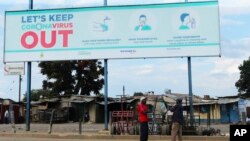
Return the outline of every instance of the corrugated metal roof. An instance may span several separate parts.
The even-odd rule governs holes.
[[[182,98],[184,103],[186,100],[186,98],[188,102],[189,100],[189,95],[187,94],[182,94],[172,93],[170,94],[166,94],[165,96],[172,98],[174,100],[176,100],[178,98]],[[192,97],[193,102],[196,103],[203,101],[202,100],[202,98],[198,96],[194,95]]]
[[[106,103],[103,101],[99,101],[101,102],[96,102],[97,104],[104,105]],[[109,104],[116,103],[114,101],[110,101],[106,102]]]
[[[38,105],[44,103],[40,101],[31,101],[30,104],[33,105]],[[25,101],[25,103],[26,103],[26,102]]]
[[[238,102],[240,99],[241,98],[219,98],[218,103],[221,104],[225,104]]]
[[[207,105],[218,104],[218,102],[203,102],[199,103],[193,103],[193,105]],[[189,104],[188,103],[188,105],[189,105]]]
[[[108,104],[119,103],[123,102],[124,103],[130,103],[136,100],[135,98],[123,99],[121,102],[121,99],[117,98],[115,98],[110,100],[109,99]],[[105,103],[105,101],[101,101],[99,102],[95,102],[101,105],[104,105]]]
[[[45,99],[40,99],[37,101],[33,101],[37,103],[39,102],[43,103],[44,102],[53,102],[51,103],[56,102],[60,101],[60,99],[58,98],[49,98],[51,99],[47,98]]]
[[[168,103],[172,103],[175,104],[176,102],[174,99],[166,96],[163,96],[163,98],[164,102]]]
[[[87,103],[95,100],[95,97],[85,96],[73,96],[70,98],[70,102],[75,103]]]

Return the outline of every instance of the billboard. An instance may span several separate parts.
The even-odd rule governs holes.
[[[6,63],[4,67],[4,74],[7,75],[24,75],[25,73],[25,67],[24,63]]]
[[[5,14],[5,35],[4,62],[62,60],[106,59],[133,58],[169,57],[202,56],[220,56],[219,24],[218,1],[209,2],[180,3],[168,4],[142,5],[132,6],[91,7],[85,8],[54,9],[44,10],[8,11]]]

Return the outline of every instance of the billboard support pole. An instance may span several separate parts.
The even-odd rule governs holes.
[[[186,58],[189,60],[187,60],[188,62],[188,76],[189,90],[189,99],[190,113],[190,126],[193,126],[194,117],[193,110],[193,103],[192,96],[193,98],[192,87],[192,78],[191,63],[191,57]],[[186,4],[188,1],[189,0],[185,0]]]
[[[30,131],[30,105],[31,89],[31,62],[28,62],[27,69],[27,89],[26,104],[26,131]],[[32,10],[33,8],[33,0],[29,0],[29,9]]]
[[[108,130],[108,100],[107,102],[108,94],[108,63],[107,59],[104,59],[104,84],[105,88],[103,89],[105,89],[105,93],[104,97],[105,101],[104,109],[105,117],[105,128],[103,129]]]
[[[31,89],[31,62],[28,62],[27,69],[27,89],[26,104],[26,131],[30,131],[30,105]]]
[[[104,129],[107,130],[108,130],[108,100],[107,102],[108,94],[108,60],[106,59],[104,59],[104,83],[105,89],[104,87],[105,91],[104,98],[105,99],[104,112],[105,116],[104,114],[105,118],[105,125]],[[107,6],[107,0],[104,0],[104,6]]]
[[[19,78],[19,98],[17,99],[20,101],[18,101],[20,105],[21,97],[21,85],[22,77],[20,73]]]
[[[190,126],[193,126],[193,103],[192,99],[193,95],[192,90],[192,78],[191,63],[191,57],[186,58],[188,59],[188,76],[189,90],[189,99],[190,113],[189,112],[190,116]]]

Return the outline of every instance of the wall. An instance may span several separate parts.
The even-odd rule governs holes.
[[[250,111],[248,114],[247,111],[247,107],[250,107],[250,99],[240,99],[239,102],[238,107],[239,105],[239,109],[240,121],[246,122],[245,121],[247,120],[247,114],[249,117],[248,118],[250,118]],[[246,117],[246,119],[243,119],[245,118],[241,115],[244,113]]]
[[[90,122],[94,122],[95,124],[97,116],[97,112],[96,109],[98,108],[96,108],[98,104],[95,103],[95,101],[91,101],[93,102],[88,102],[90,103],[86,104],[86,111],[84,112],[89,112],[90,120]]]
[[[194,110],[195,122],[200,123],[198,122],[203,123],[209,123],[207,122],[214,123],[219,123],[220,121],[220,106],[217,104],[210,104],[208,105],[198,105],[194,106]],[[207,119],[209,119],[209,115],[207,114],[210,114],[210,121]]]
[[[221,117],[221,122],[224,123],[236,123],[240,121],[239,111],[238,102],[234,102],[236,103],[221,104],[220,106],[221,112],[220,111]]]
[[[18,114],[20,114],[19,110],[24,108],[22,107],[21,109],[19,105],[12,105],[13,107],[12,108],[14,112],[14,121],[15,123],[19,123],[24,122],[20,119],[20,115]],[[6,110],[10,110],[10,105],[0,105],[0,123],[3,123],[4,121],[4,115]]]

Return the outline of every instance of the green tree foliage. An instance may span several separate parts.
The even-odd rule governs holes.
[[[54,93],[58,94],[63,93],[68,94],[66,93],[72,94],[73,92],[74,78],[72,75],[72,73],[74,65],[72,61],[60,61],[56,62],[43,62],[39,63],[39,67],[41,68],[41,72],[42,74],[47,76],[47,80],[44,80],[43,83],[43,89],[52,91],[52,93]]]
[[[47,90],[39,89],[34,89],[32,90],[31,91],[31,95],[30,100],[33,101],[38,101],[41,97],[46,98],[51,98],[55,96],[55,94],[52,94],[51,91]],[[24,95],[23,101],[26,101],[27,91]]]
[[[91,91],[92,92],[96,94],[100,94],[100,92],[98,92],[102,89],[104,82],[104,80],[102,76],[104,75],[104,69],[102,66],[100,61],[95,60],[93,61],[77,61],[74,69],[76,70],[75,76],[76,84],[74,88],[74,93],[79,93],[82,95],[90,95]]]
[[[99,94],[99,92],[102,88],[104,83],[103,77],[104,70],[101,62],[97,60],[93,60],[89,61],[77,60],[79,61],[69,61],[47,62],[41,62],[39,65],[42,74],[47,76],[47,80],[43,80],[43,89],[48,90],[49,90],[53,93],[64,95],[78,94],[83,95],[89,95],[93,92],[95,94]]]
[[[145,95],[141,92],[134,92],[134,96],[142,96]]]
[[[241,95],[246,97],[250,97],[250,57],[248,60],[244,60],[243,62],[244,63],[240,65],[239,68],[240,72],[240,76],[239,80],[235,83],[235,85],[237,88],[240,96]]]

